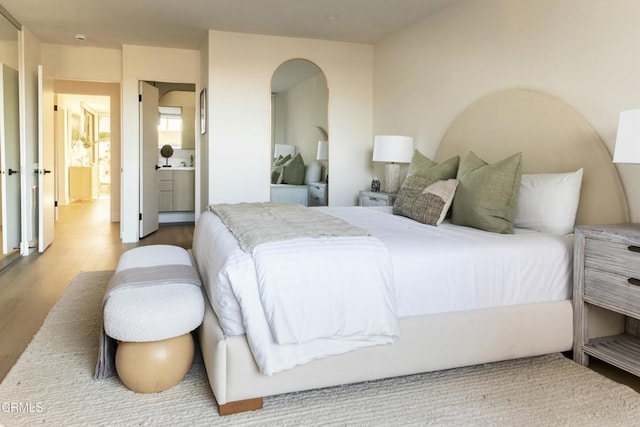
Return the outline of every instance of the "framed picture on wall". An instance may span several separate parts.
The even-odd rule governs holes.
[[[207,107],[206,92],[206,88],[203,88],[201,92],[200,93],[200,126],[201,134],[205,134],[207,130],[206,128],[207,118]]]

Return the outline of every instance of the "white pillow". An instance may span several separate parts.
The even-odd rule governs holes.
[[[580,194],[583,172],[582,168],[575,172],[555,174],[522,174],[514,223],[514,227],[523,228],[559,235],[569,234],[573,232]]]

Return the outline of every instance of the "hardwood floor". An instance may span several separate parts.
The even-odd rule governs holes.
[[[187,248],[191,247],[194,225],[188,224],[161,226],[159,230],[136,244],[121,244],[119,234],[119,223],[109,223],[109,200],[100,199],[90,203],[86,201],[60,207],[60,220],[56,223],[54,243],[42,254],[34,253],[21,259],[0,275],[0,381],[4,378],[42,324],[51,307],[56,303],[74,277],[81,271],[112,270],[116,268],[119,257],[126,250],[136,246],[155,244],[172,244]],[[590,367],[615,381],[626,384],[640,393],[640,379],[605,363],[592,358]]]
[[[110,223],[109,218],[109,199],[100,199],[93,202],[77,202],[60,207],[59,219],[55,227],[55,241],[42,255],[35,252],[28,256],[24,257],[0,274],[0,381],[2,380],[41,326],[48,312],[64,292],[73,278],[81,271],[112,270],[116,268],[119,257],[126,250],[136,246],[155,244],[172,244],[187,248],[191,247],[194,225],[184,224],[161,226],[159,230],[136,244],[122,244],[119,235],[119,223]]]

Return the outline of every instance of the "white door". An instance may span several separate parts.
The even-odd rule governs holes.
[[[140,134],[141,158],[140,167],[141,174],[140,181],[140,223],[139,236],[143,238],[158,229],[159,205],[158,206],[159,191],[157,177],[157,167],[159,154],[158,147],[159,101],[159,92],[157,88],[146,82],[140,82]]]
[[[0,167],[2,203],[2,254],[6,254],[20,247],[21,229],[20,182],[19,117],[18,72],[4,64],[0,64],[0,117]]]
[[[53,170],[54,164],[54,104],[53,81],[43,78],[43,69],[41,64],[38,68],[38,216],[39,220],[38,225],[38,251],[43,253],[53,241],[54,237],[55,209],[55,186]]]

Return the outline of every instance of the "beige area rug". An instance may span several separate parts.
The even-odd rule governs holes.
[[[102,292],[112,272],[81,272],[48,316],[43,326],[0,386],[0,425],[10,426],[25,425],[69,426],[74,425],[109,426],[132,425],[165,426],[200,425],[310,425],[418,425],[551,426],[564,425],[587,426],[624,426],[640,424],[640,396],[628,387],[620,385],[559,355],[553,355],[304,392],[265,398],[265,408],[260,411],[220,417],[205,375],[203,363],[199,354],[186,378],[177,386],[159,394],[141,395],[129,391],[116,378],[98,381],[91,378],[96,360]]]

